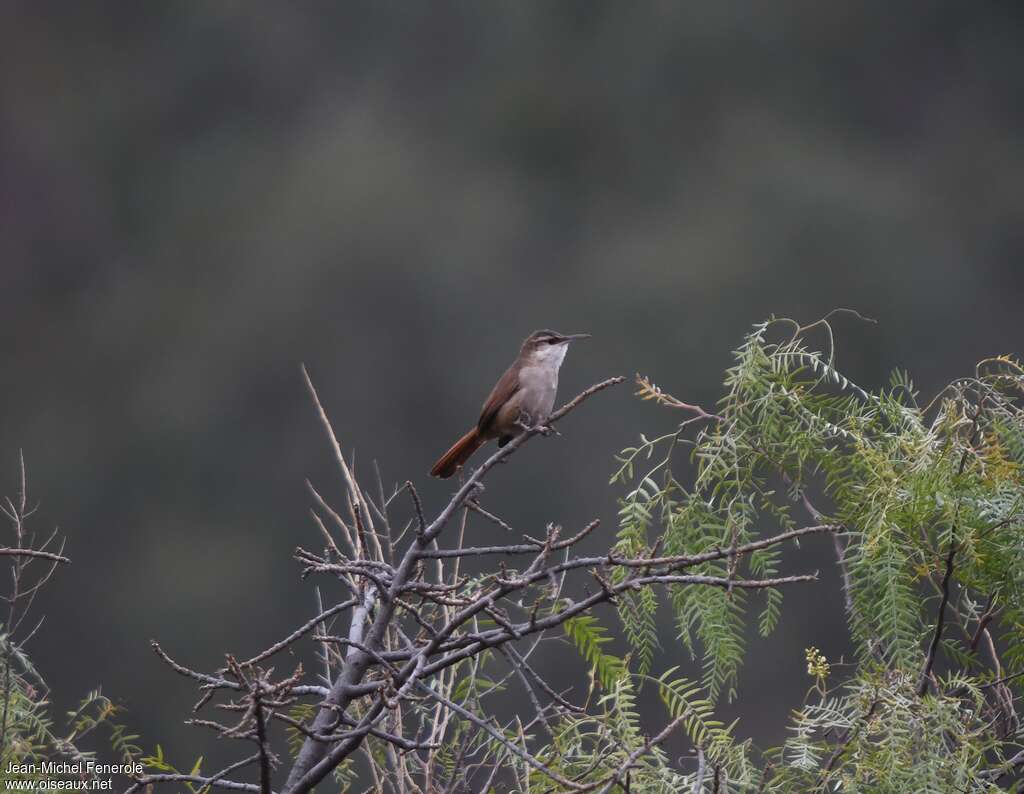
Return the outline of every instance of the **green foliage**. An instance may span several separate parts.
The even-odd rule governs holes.
[[[89,693],[81,702],[76,710],[68,714],[68,723],[71,729],[70,733],[64,741],[65,746],[79,741],[89,734],[105,727],[108,734],[108,745],[113,757],[124,763],[130,763],[137,759],[142,751],[140,746],[135,743],[139,736],[130,732],[126,725],[114,720],[122,711],[97,689]]]
[[[605,691],[611,691],[626,674],[627,670],[626,660],[605,652],[602,647],[613,640],[608,632],[593,615],[584,614],[570,619],[563,624],[564,630],[582,656],[591,667],[592,674]]]
[[[117,719],[122,711],[98,690],[89,693],[73,712],[69,712],[63,730],[52,717],[47,685],[35,670],[23,649],[11,643],[4,634],[0,639],[0,728],[3,738],[0,747],[0,775],[1,779],[40,781],[47,779],[47,775],[37,772],[8,773],[9,764],[38,765],[45,761],[63,761],[76,762],[97,759],[96,750],[85,749],[84,743],[105,734],[103,761],[112,757],[122,762],[134,762],[142,752],[136,742],[138,736],[132,733]]]
[[[291,707],[288,714],[292,719],[303,725],[311,723],[317,714],[314,703],[298,702]],[[305,734],[294,725],[289,725],[286,730],[288,751],[291,757],[297,756],[306,738]]]
[[[678,668],[673,667],[663,673],[657,680],[659,695],[672,718],[680,718],[685,732],[695,747],[700,747],[712,762],[720,762],[729,760],[732,744],[731,731],[733,726],[725,727],[720,721],[713,719],[714,706],[711,700],[701,696],[701,687],[685,678],[672,678]]]
[[[542,760],[565,776],[578,782],[596,784],[615,774],[632,755],[637,757],[629,775],[629,791],[656,794],[674,794],[692,789],[696,774],[682,772],[660,746],[651,745],[641,728],[641,718],[636,702],[636,693],[632,676],[622,676],[598,701],[596,710],[590,713],[564,715]],[[744,754],[733,746],[727,730],[710,718],[711,704],[685,681],[668,679],[670,672],[661,679],[653,680],[658,686],[667,710],[672,717],[682,717],[683,729],[694,742],[705,743],[723,764],[741,764],[731,770],[738,774],[743,770]],[[529,770],[525,784],[514,791],[550,791],[550,781],[540,772]],[[628,790],[622,782],[610,789],[620,794]]]
[[[153,754],[139,758],[149,772],[183,775],[198,776],[202,774],[203,757],[201,756],[196,760],[190,770],[180,770],[170,763],[166,758],[162,747],[158,743]],[[187,781],[179,783],[191,794],[208,794],[210,787]]]
[[[634,652],[637,663],[637,670],[640,675],[645,675],[650,671],[655,651],[658,647],[656,616],[658,606],[655,594],[649,588],[637,591],[627,591],[618,598],[618,606],[621,622]],[[652,520],[652,511],[658,503],[659,486],[648,476],[623,501],[619,511],[620,531],[613,553],[625,557],[635,557],[641,554],[647,546],[648,529]],[[613,582],[621,582],[627,572],[620,568],[613,571]]]
[[[343,793],[350,791],[357,779],[355,765],[351,759],[346,759],[333,770],[333,778],[338,787],[338,791]],[[316,716],[317,710],[315,704],[299,702],[293,705],[289,711],[289,716],[301,724],[311,724]],[[295,758],[298,754],[307,736],[293,725],[288,725],[286,730],[287,744],[290,757]],[[201,757],[197,763],[201,763]]]
[[[808,703],[794,714],[793,735],[774,755],[778,769],[767,790],[778,792],[805,791],[866,791],[895,794],[902,792],[1003,791],[986,776],[986,768],[997,766],[1005,747],[997,732],[985,729],[987,707],[984,691],[975,680],[955,673],[940,680],[943,694],[920,697],[915,692],[915,676],[892,674],[878,674],[854,679],[836,693],[823,694],[818,702]],[[829,735],[840,736],[839,745]]]
[[[838,526],[850,607],[847,618],[858,659],[833,686],[826,660],[815,652],[817,682],[806,705],[794,712],[791,739],[767,755],[771,766],[745,777],[734,759],[728,791],[984,791],[1011,784],[1021,761],[1013,758],[1021,748],[1014,705],[1024,673],[1024,543],[1019,542],[1024,524],[1024,368],[1010,357],[988,358],[922,406],[908,375],[898,371],[886,387],[872,391],[857,384],[836,368],[832,330],[825,320],[803,328],[788,319],[757,324],[736,351],[714,414],[680,401],[641,378],[639,395],[685,414],[677,429],[622,451],[612,483],[634,484],[622,499],[616,553],[681,555],[731,548],[808,523]],[[784,617],[782,593],[675,586],[668,592],[681,646],[702,657],[704,701],[688,701],[698,689],[687,681],[668,688],[665,673],[657,680],[674,716],[689,702],[694,723],[686,726],[692,742],[711,754],[711,704],[721,696],[736,698],[749,609],[757,603],[759,633],[767,636]],[[658,601],[633,599],[619,602],[619,618],[644,674],[654,664],[657,639],[652,624]],[[771,547],[737,559],[712,560],[687,570],[712,576],[762,578],[778,575],[780,547]],[[825,337],[824,352],[809,342],[816,333]],[[675,460],[680,448],[689,448],[689,462]],[[940,606],[943,610],[941,638],[935,635]],[[928,662],[933,638],[939,657]]]

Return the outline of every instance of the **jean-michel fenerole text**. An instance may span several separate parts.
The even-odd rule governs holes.
[[[82,776],[141,775],[145,769],[142,763],[102,764],[89,759],[74,762],[58,761],[21,764],[14,762],[9,762],[5,771],[9,775],[69,775]]]

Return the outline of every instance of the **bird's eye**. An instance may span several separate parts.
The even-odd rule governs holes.
[[[550,338],[547,340],[547,344],[552,345],[556,344],[558,340],[554,338]]]

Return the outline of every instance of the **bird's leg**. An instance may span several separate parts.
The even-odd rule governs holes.
[[[525,432],[527,432],[533,429],[531,418],[528,412],[521,410],[514,424]]]
[[[541,422],[534,424],[530,415],[526,411],[521,411],[515,423],[517,427],[521,428],[524,432],[535,431],[546,437],[552,435],[560,436],[560,433],[551,426]]]

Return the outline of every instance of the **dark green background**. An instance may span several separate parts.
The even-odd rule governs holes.
[[[181,764],[224,756],[223,744],[183,727],[192,689],[153,658],[150,637],[195,667],[215,668],[225,650],[250,655],[311,614],[314,596],[289,554],[296,544],[317,545],[303,482],[308,476],[336,497],[341,488],[298,375],[306,361],[347,450],[380,461],[388,481],[417,480],[429,510],[440,507],[450,488],[424,476],[434,458],[474,420],[480,402],[527,332],[540,326],[595,335],[570,353],[562,379],[563,396],[607,375],[643,372],[685,400],[712,402],[732,350],[749,324],[776,312],[811,321],[838,306],[855,307],[879,324],[840,320],[839,365],[866,387],[881,385],[892,367],[906,367],[926,391],[968,370],[977,357],[1021,349],[1024,20],[1019,3],[849,2],[258,3],[6,2],[0,5],[0,361],[0,478],[13,493],[18,447],[25,449],[32,493],[44,502],[35,527],[63,526],[73,559],[36,607],[48,620],[29,648],[63,708],[97,683],[128,708],[127,720]],[[559,439],[537,440],[489,480],[487,504],[532,534],[550,519],[574,528],[601,516],[604,545],[614,532],[613,454],[643,431],[665,431],[676,417],[637,401],[621,386],[573,415]],[[778,741],[787,710],[805,687],[803,647],[841,653],[842,617],[833,577],[814,588],[791,593],[777,639],[754,644],[754,663],[744,672],[741,733]],[[827,541],[806,544],[801,570],[827,562]],[[671,646],[656,664],[699,670]]]

